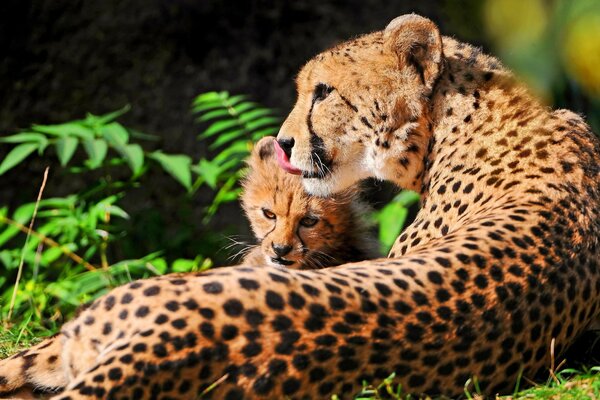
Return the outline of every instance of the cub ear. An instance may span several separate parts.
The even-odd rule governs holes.
[[[257,162],[265,162],[270,159],[274,159],[275,150],[274,149],[274,145],[275,137],[268,136],[260,139],[254,146],[252,152],[252,161]]]
[[[415,69],[425,87],[430,92],[442,69],[442,63],[443,53],[442,40],[437,26],[430,20],[415,14],[407,14],[393,19],[387,26],[384,31],[385,45],[388,51],[395,53],[398,58],[400,68],[411,67]]]

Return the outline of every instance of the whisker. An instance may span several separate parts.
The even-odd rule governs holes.
[[[227,258],[229,261],[233,261],[246,255],[256,247],[258,247],[254,245],[249,245],[245,247],[239,250],[239,251],[232,255]]]

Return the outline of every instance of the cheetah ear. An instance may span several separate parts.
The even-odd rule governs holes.
[[[252,163],[262,162],[266,162],[271,159],[274,160],[274,143],[275,137],[268,136],[260,139],[254,146],[252,153]]]
[[[413,14],[407,14],[396,18],[389,23],[384,31],[385,47],[396,54],[401,68],[409,66],[415,69],[429,94],[442,70],[442,63],[443,53],[441,36],[437,26],[429,19]]]

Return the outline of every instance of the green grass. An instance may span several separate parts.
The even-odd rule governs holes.
[[[539,400],[544,399],[559,400],[591,400],[600,399],[600,366],[583,370],[565,369],[555,374],[544,384],[538,384],[526,389],[507,396],[497,396],[497,400]],[[371,385],[365,384],[362,391],[356,396],[354,400],[379,400],[383,399],[406,400],[430,400],[429,396],[416,396],[403,393],[401,385],[395,384],[393,374],[378,385]],[[464,386],[476,389],[472,391],[466,389],[463,397],[470,400],[477,400],[485,398],[477,392],[479,392],[475,383],[469,380]],[[338,396],[332,396],[332,400],[339,400]]]
[[[37,322],[31,315],[19,323],[11,326],[5,325],[0,325],[0,360],[19,351],[38,343],[46,337],[50,336],[55,333],[61,328],[58,325],[51,323],[50,327],[46,327]]]
[[[569,369],[562,370],[545,385],[537,385],[522,391],[513,396],[506,396],[501,399],[564,399],[591,400],[600,398],[600,367],[593,367],[586,371],[581,371]]]

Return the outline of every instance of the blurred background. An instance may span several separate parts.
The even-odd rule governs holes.
[[[0,3],[0,208],[0,272],[1,307],[3,318],[12,313],[21,318],[46,318],[58,322],[76,306],[126,279],[172,271],[196,270],[226,263],[233,250],[225,248],[228,236],[249,240],[249,229],[236,200],[239,164],[254,139],[266,133],[276,134],[278,122],[292,108],[295,97],[293,80],[300,66],[315,54],[350,37],[382,28],[397,15],[414,12],[438,22],[442,33],[472,43],[497,56],[525,80],[549,106],[569,108],[585,115],[597,133],[600,128],[600,2],[592,0],[420,0],[416,1],[350,0],[339,1],[209,0],[5,0]],[[405,220],[415,196],[395,196],[386,185],[375,184],[374,204],[381,211],[373,217],[378,221]],[[55,200],[40,205],[37,235],[24,236],[46,165],[51,167],[43,198]],[[14,285],[20,263],[24,271],[20,285]],[[226,133],[230,138],[216,143]]]

